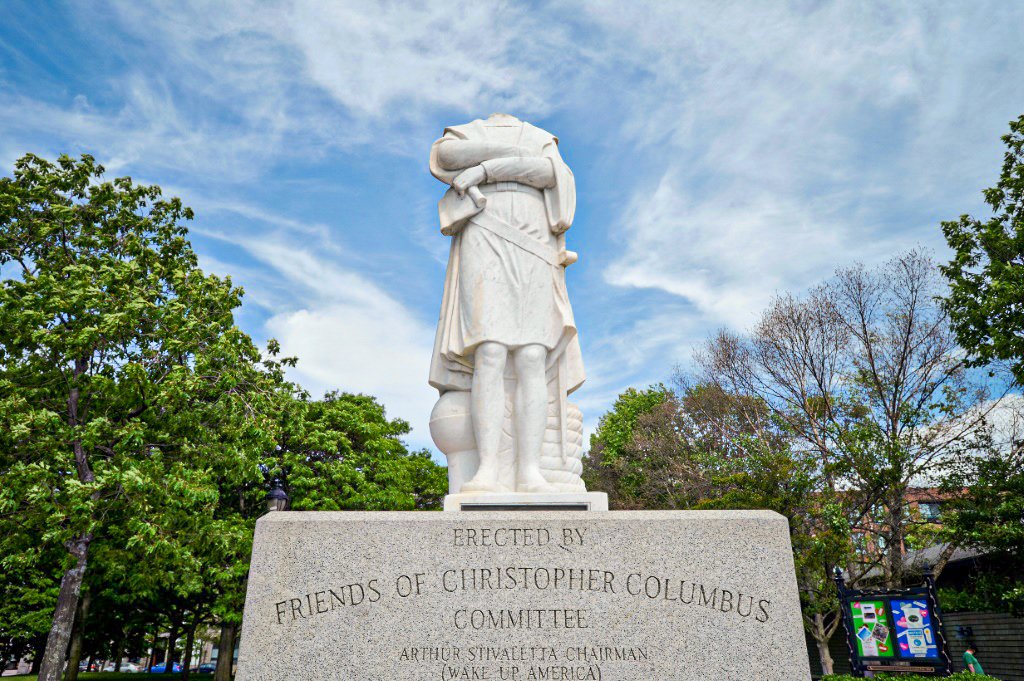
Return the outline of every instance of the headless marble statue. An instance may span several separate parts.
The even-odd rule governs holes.
[[[447,128],[430,152],[430,173],[450,186],[438,205],[442,232],[452,239],[441,310],[430,371],[430,384],[442,394],[431,416],[431,432],[436,444],[448,456],[450,492],[581,492],[582,417],[578,409],[565,398],[585,380],[577,333],[565,285],[565,267],[576,261],[576,254],[565,249],[565,231],[571,226],[575,208],[575,187],[572,173],[559,155],[556,137],[511,115],[495,114],[486,119]]]

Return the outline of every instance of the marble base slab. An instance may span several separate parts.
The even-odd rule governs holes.
[[[723,679],[733,681],[809,681],[810,675],[787,523],[784,517],[767,511],[673,512],[273,512],[257,522],[240,647],[237,681],[346,681],[558,680],[643,681]]]
[[[531,510],[594,511],[608,512],[608,501],[607,494],[603,492],[584,492],[580,493],[462,493],[447,495],[444,501],[444,511],[527,511]]]

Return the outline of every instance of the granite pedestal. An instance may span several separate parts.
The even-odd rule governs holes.
[[[460,493],[447,495],[444,500],[444,512],[477,511],[527,511],[531,510],[558,511],[588,511],[605,512],[609,510],[607,493],[601,492],[555,493],[528,493],[509,492],[505,493]]]
[[[552,510],[535,512],[391,513],[277,512],[258,521],[244,617],[237,681],[326,680],[449,680],[454,679],[652,681],[667,679],[777,680],[810,679],[786,519],[774,513],[759,511],[687,512],[589,512]]]

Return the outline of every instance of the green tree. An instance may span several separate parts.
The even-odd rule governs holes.
[[[828,643],[841,623],[836,585],[832,578],[832,568],[845,562],[850,552],[849,526],[839,497],[830,493],[823,479],[815,454],[797,447],[795,441],[782,442],[777,437],[773,441],[750,434],[737,437],[736,442],[742,446],[744,455],[728,457],[711,475],[708,497],[697,504],[699,508],[735,509],[763,509],[775,511],[788,519],[804,627],[816,644],[824,673],[831,673],[834,666]]]
[[[863,538],[866,550],[852,555],[846,567],[849,582],[855,585],[867,575],[881,575],[887,587],[901,587],[907,575],[906,549],[922,520],[913,517],[907,491],[919,480],[939,481],[946,475],[949,462],[963,451],[977,446],[976,435],[999,400],[988,383],[967,368],[945,313],[936,300],[945,287],[937,268],[927,254],[911,251],[871,270],[859,265],[838,270],[835,277],[803,296],[782,294],[768,308],[748,335],[722,331],[712,338],[697,359],[705,382],[721,385],[726,391],[759,397],[817,457],[829,495],[841,500],[853,531]],[[948,546],[935,567],[938,573],[957,544]]]
[[[671,415],[672,410],[664,406],[674,398],[671,391],[663,385],[656,385],[643,390],[631,388],[619,395],[611,409],[600,418],[597,428],[590,438],[590,450],[584,461],[583,478],[588,488],[605,490],[609,495],[609,502],[614,508],[627,509],[650,507],[644,502],[642,489],[651,479],[642,463],[629,453],[635,449],[638,423],[642,421],[656,429],[657,416]],[[664,461],[666,457],[659,451],[651,451],[652,455]]]
[[[985,220],[963,214],[958,220],[943,222],[941,228],[954,257],[941,269],[949,282],[949,293],[942,299],[960,343],[974,367],[1006,362],[1017,386],[1024,384],[1024,204],[1024,114],[1009,124],[1010,132],[1001,138],[1006,148],[997,185],[982,192],[992,214]],[[965,544],[1003,557],[999,564],[1009,566],[1011,574],[988,574],[976,584],[976,598],[1016,612],[1024,612],[1024,585],[1018,575],[1024,561],[1024,452],[1020,438],[1011,438],[1009,442],[992,444],[978,455],[960,458],[955,474],[947,481],[946,488],[955,497],[944,506],[944,524],[949,536],[958,538]]]
[[[950,499],[943,504],[943,533],[949,537],[957,537],[960,544],[986,553],[991,569],[976,575],[965,596],[974,600],[979,609],[1005,610],[1019,616],[1024,615],[1024,503],[1024,446],[1019,438],[1011,438],[1010,443],[994,443],[988,450],[959,460],[954,474],[945,481],[945,489]]]
[[[985,221],[964,214],[956,221],[942,222],[942,229],[949,247],[954,251],[953,259],[941,269],[949,281],[949,292],[942,303],[949,314],[960,345],[966,350],[974,366],[983,366],[997,360],[1009,362],[1017,382],[1024,385],[1024,247],[1024,115],[1010,123],[1010,132],[1002,138],[1006,148],[1001,174],[995,187],[984,190],[983,195],[993,214]]]
[[[671,397],[671,390],[660,384],[643,390],[630,388],[619,395],[611,410],[601,417],[597,428],[590,441],[591,454],[600,454],[600,461],[605,462],[618,458],[630,444],[634,436],[635,424],[640,416],[653,410]]]
[[[60,547],[40,546],[32,534],[17,526],[16,518],[13,523],[0,521],[0,531],[6,531],[6,538],[0,544],[0,660],[5,660],[12,656],[19,658],[27,651],[33,649],[35,639],[46,635],[51,621],[61,576],[58,568],[64,552]]]
[[[258,458],[269,446],[274,429],[260,404],[266,389],[259,354],[249,338],[234,325],[233,314],[243,293],[228,280],[202,273],[181,224],[193,215],[177,198],[162,199],[159,187],[138,185],[128,177],[102,183],[103,168],[90,157],[61,157],[55,164],[30,154],[16,162],[13,177],[0,178],[0,457],[5,483],[0,490],[0,518],[15,518],[44,545],[66,547],[60,585],[39,678],[56,681],[63,664],[92,542],[104,536],[106,519],[115,513],[124,519],[125,541],[148,559],[177,556],[186,567],[193,561],[181,540],[218,506],[220,478],[259,480]],[[180,570],[188,584],[195,570]]]
[[[399,419],[388,419],[383,406],[371,396],[332,392],[320,400],[313,400],[303,393],[286,402],[281,417],[280,434],[276,448],[267,459],[268,478],[279,480],[289,495],[291,508],[295,510],[410,510],[439,508],[447,487],[446,469],[434,463],[426,451],[410,453],[401,438],[410,432],[409,423]]]
[[[234,488],[230,485],[222,486],[219,516],[234,518],[235,525],[248,522],[247,542],[238,542],[234,555],[225,553],[210,564],[217,567],[216,592],[209,618],[221,624],[220,650],[232,650],[241,619],[251,548],[252,526],[265,509],[264,498],[270,484],[280,483],[290,497],[290,508],[297,510],[438,510],[447,491],[447,470],[435,463],[426,451],[409,452],[402,438],[411,430],[405,421],[387,418],[384,407],[371,396],[332,392],[320,400],[312,400],[308,394],[280,380],[277,400],[274,404],[275,442],[265,453],[260,465],[265,483]],[[218,657],[217,679],[229,679],[231,654]]]
[[[628,390],[600,422],[616,424],[610,432],[618,445],[615,456],[603,464],[593,453],[603,451],[600,426],[591,455],[597,488],[607,492],[617,508],[650,509],[770,509],[788,517],[805,627],[817,643],[825,670],[831,670],[828,642],[840,623],[831,569],[849,553],[849,529],[845,516],[828,492],[816,455],[798,447],[788,426],[758,397],[729,393],[716,384],[692,384],[679,375],[675,392],[661,386],[655,391]]]

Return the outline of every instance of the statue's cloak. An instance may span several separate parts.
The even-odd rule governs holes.
[[[465,216],[453,217],[447,207],[453,203],[443,199],[439,206],[442,233],[453,235],[446,273],[442,302],[430,367],[429,384],[442,393],[452,390],[470,390],[472,381],[474,345],[462,328],[461,297],[459,292],[463,234],[461,223],[466,221]],[[572,225],[575,209],[575,185],[572,173],[559,154],[556,138],[548,132],[524,122],[518,122],[523,125],[519,145],[551,161],[555,177],[554,185],[542,191],[548,229],[558,236],[557,242],[560,251],[564,252],[564,232]],[[559,329],[548,349],[548,372],[557,374],[553,377],[563,402],[566,395],[579,387],[585,378],[577,331],[566,292],[564,266],[541,263],[544,268],[550,268],[560,316]],[[441,167],[438,161],[438,146],[446,139],[488,141],[488,131],[482,119],[467,124],[446,128],[443,137],[434,143],[430,156],[430,172],[440,180],[450,184],[461,171],[450,171]],[[486,220],[488,208],[484,208],[481,215],[467,218],[469,223]],[[454,190],[449,188],[448,199]]]

